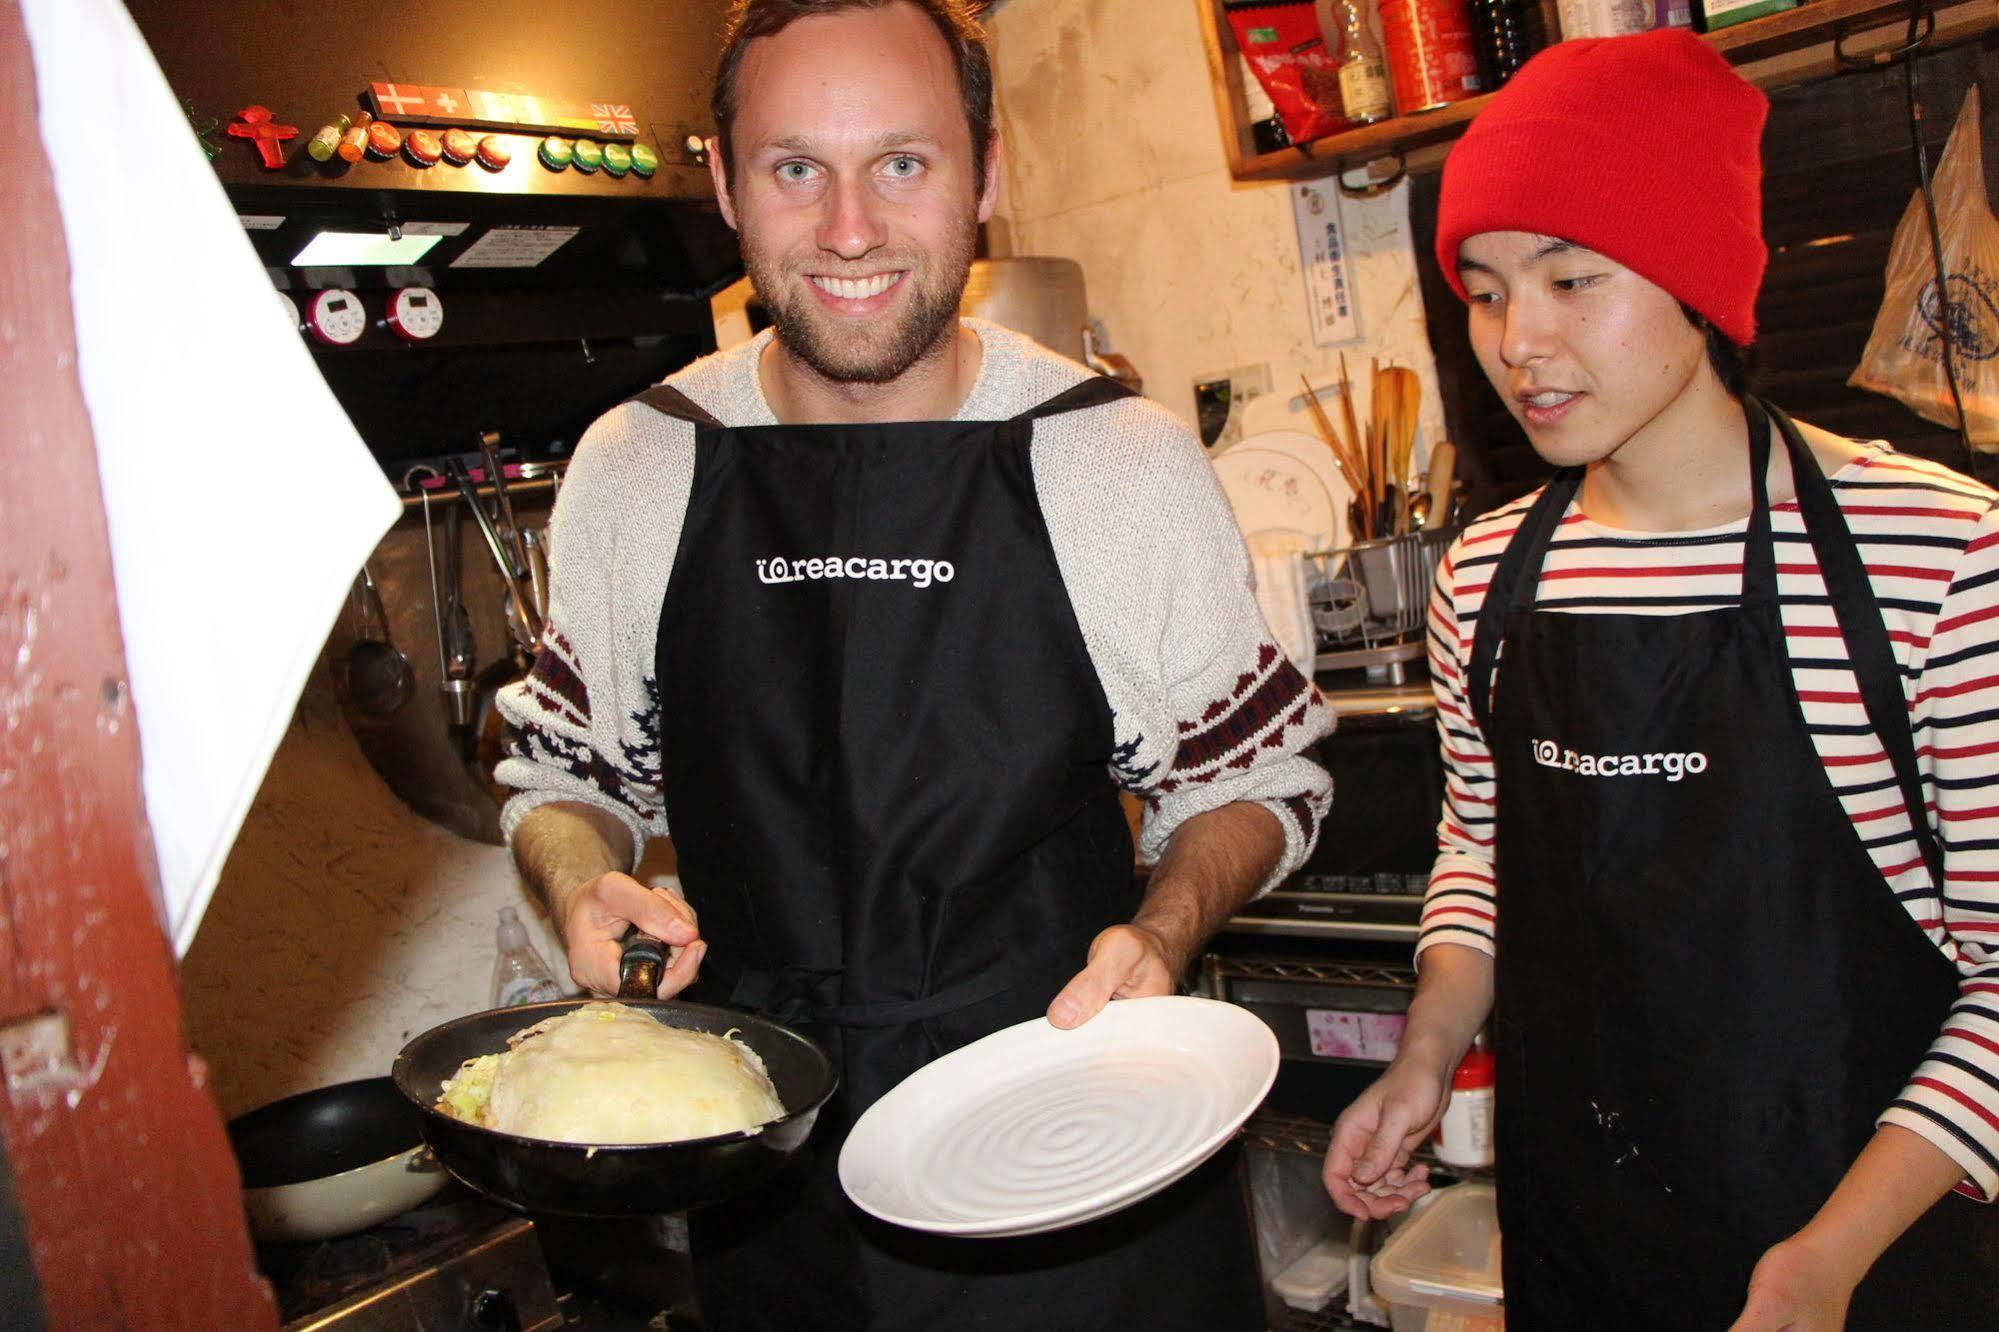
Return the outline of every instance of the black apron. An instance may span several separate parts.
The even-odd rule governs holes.
[[[880,1224],[847,1202],[835,1178],[838,1150],[858,1115],[905,1077],[938,1056],[1044,1011],[1103,928],[1129,920],[1137,907],[1130,834],[1107,767],[1113,746],[1112,716],[1063,584],[1034,487],[1029,447],[1034,419],[1103,404],[1129,391],[1093,378],[1010,421],[727,427],[664,385],[635,399],[697,426],[692,491],[657,633],[664,795],[681,877],[710,946],[697,997],[766,1014],[810,1032],[834,1053],[842,1083],[794,1167],[769,1188],[691,1216],[702,1315],[711,1329],[1260,1328],[1255,1259],[1233,1157],[1225,1154],[1154,1199],[1099,1222],[1028,1239],[948,1239]]]
[[[1468,687],[1494,756],[1497,786],[1497,1164],[1508,1328],[1725,1329],[1741,1313],[1752,1268],[1768,1247],[1800,1229],[1830,1194],[1926,1053],[1958,992],[1958,975],[1891,893],[1838,800],[1808,733],[1793,683],[1780,613],[1766,476],[1771,447],[1765,405],[1745,398],[1754,493],[1738,607],[1680,615],[1534,613],[1532,606],[1543,558],[1583,474],[1563,471],[1528,514],[1499,563],[1478,624]],[[1848,1326],[1861,1329],[1999,1329],[1999,1212],[1953,1194],[1936,1203],[1883,1257],[1856,1292]],[[1788,450],[1801,511],[1868,709],[1938,883],[1942,861],[1927,823],[1898,669],[1858,551],[1820,468],[1789,418],[1770,407]]]

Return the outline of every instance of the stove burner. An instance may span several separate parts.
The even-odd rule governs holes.
[[[429,1203],[365,1231],[338,1239],[296,1244],[266,1244],[257,1246],[258,1264],[277,1294],[280,1318],[287,1322],[435,1262],[510,1220],[516,1215],[453,1184]]]
[[[450,1272],[453,1289],[510,1288],[528,1300],[534,1287],[555,1302],[562,1325],[598,1332],[698,1332],[684,1222],[675,1217],[598,1220],[557,1217],[523,1218],[453,1182],[430,1203],[356,1235],[316,1243],[259,1245],[259,1267],[274,1288],[283,1324],[316,1332],[346,1326],[384,1327],[383,1317],[395,1317],[378,1296],[385,1288]],[[509,1255],[505,1276],[496,1280],[489,1260],[467,1270],[468,1255],[481,1248],[492,1250],[497,1239]]]

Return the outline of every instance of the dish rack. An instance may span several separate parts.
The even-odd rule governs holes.
[[[1306,556],[1307,588],[1319,646],[1314,668],[1320,672],[1360,668],[1384,668],[1389,684],[1406,683],[1407,664],[1424,656],[1424,621],[1434,577],[1443,552],[1461,529],[1454,527],[1426,528]]]

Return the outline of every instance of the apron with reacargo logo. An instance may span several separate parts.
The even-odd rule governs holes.
[[[765,1014],[809,1033],[833,1053],[842,1083],[794,1165],[768,1187],[690,1216],[703,1325],[713,1329],[1259,1329],[1262,1311],[1240,1189],[1227,1153],[1155,1198],[1098,1222],[1027,1239],[954,1239],[905,1230],[869,1218],[843,1196],[835,1172],[840,1145],[860,1113],[914,1070],[982,1036],[1043,1014],[1102,928],[1129,920],[1137,906],[1129,832],[1108,770],[1113,719],[1061,578],[1034,486],[1030,447],[1034,419],[1105,405],[1129,390],[1095,377],[1010,421],[726,427],[674,389],[656,386],[635,401],[696,425],[696,462],[687,513],[659,621],[657,652],[665,804],[683,883],[709,945],[696,998]]]
[[[1479,619],[1467,687],[1494,756],[1497,790],[1497,1164],[1507,1326],[1515,1332],[1604,1328],[1723,1332],[1742,1312],[1751,1270],[1767,1248],[1799,1230],[1829,1196],[1925,1056],[1958,992],[1958,975],[1890,891],[1835,792],[1804,723],[1779,610],[1778,569],[1815,553],[1877,737],[1896,773],[1877,798],[1904,796],[1933,875],[1943,863],[1927,821],[1900,676],[1862,561],[1827,480],[1788,417],[1745,398],[1754,492],[1739,605],[1691,614],[1566,614],[1533,609],[1540,567],[1583,474],[1562,472],[1527,515],[1500,561]],[[1999,1212],[1953,1194],[1938,1202],[1884,1255],[1854,1296],[1852,1329],[1999,1329]],[[1774,541],[1766,487],[1773,416],[1787,448],[1811,550]]]

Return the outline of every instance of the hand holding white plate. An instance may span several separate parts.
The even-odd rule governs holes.
[[[1038,1018],[995,1033],[916,1071],[868,1110],[849,1135],[838,1162],[842,1187],[858,1206],[883,1220],[920,1230],[963,1236],[1014,1236],[1048,1231],[1101,1217],[1150,1196],[1188,1173],[1220,1148],[1263,1099],[1278,1070],[1278,1042],[1262,1020],[1234,1005],[1196,998],[1166,996],[1112,1002],[1097,1017],[1069,1032]]]

